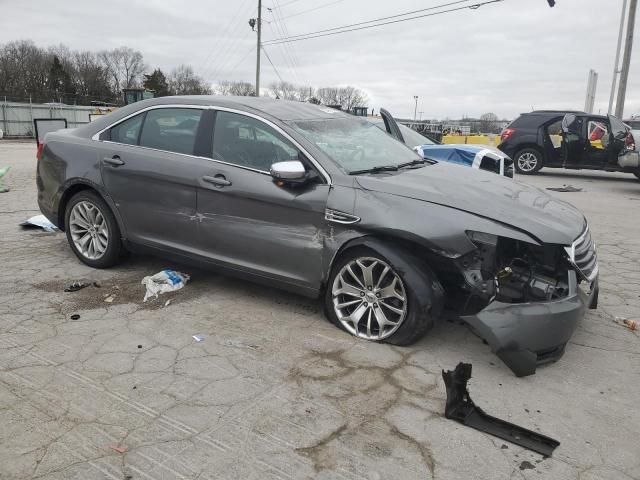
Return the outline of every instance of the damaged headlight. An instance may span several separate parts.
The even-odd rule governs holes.
[[[468,230],[466,233],[469,239],[475,244],[483,244],[488,245],[497,246],[498,240],[499,237],[497,235],[481,232]]]
[[[467,237],[477,248],[456,261],[464,280],[461,286],[468,294],[486,304],[496,299],[508,303],[514,303],[551,300],[567,294],[567,266],[562,249],[556,245],[536,245],[518,240],[478,231],[466,231]]]

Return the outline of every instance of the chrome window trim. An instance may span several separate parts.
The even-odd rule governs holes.
[[[268,175],[270,176],[270,172],[235,164],[217,159],[157,149],[136,145],[126,144],[109,140],[100,140],[100,135],[106,131],[135,116],[150,110],[164,108],[187,108],[205,110],[223,111],[231,113],[234,113],[256,119],[272,128],[282,135],[304,154],[324,178],[326,185],[332,185],[331,178],[329,174],[315,158],[291,136],[279,126],[259,115],[252,113],[236,109],[211,105],[177,104],[162,104],[158,105],[153,105],[137,111],[118,120],[94,134],[91,138],[92,140],[106,143],[110,143],[132,147],[180,155],[212,161],[218,163]]]

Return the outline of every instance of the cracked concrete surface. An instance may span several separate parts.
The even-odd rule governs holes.
[[[543,188],[570,183],[585,190],[577,193],[550,193],[577,205],[586,213],[598,246],[601,274],[600,309],[588,313],[559,362],[539,369],[537,375],[517,379],[478,338],[456,322],[442,322],[418,344],[407,348],[358,341],[328,324],[315,301],[154,258],[131,257],[115,269],[99,271],[83,266],[72,254],[63,235],[20,229],[17,224],[37,212],[35,181],[35,148],[31,143],[0,142],[0,166],[12,165],[6,181],[11,190],[0,198],[0,479],[345,479],[639,479],[640,397],[640,336],[612,322],[614,316],[640,318],[640,217],[634,200],[640,200],[640,183],[629,175],[588,172],[548,172],[521,179]],[[549,459],[443,418],[445,393],[440,371],[453,368],[460,360],[474,364],[471,395],[487,412],[554,437],[562,443]],[[144,305],[141,278],[170,265],[193,275],[186,288]],[[79,292],[63,293],[64,285],[82,279],[100,282]],[[205,335],[203,343],[194,342],[193,334]],[[103,302],[106,294],[115,295],[113,303]]]

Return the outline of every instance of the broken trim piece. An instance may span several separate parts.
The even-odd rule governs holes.
[[[559,441],[486,414],[480,407],[476,406],[470,397],[467,388],[467,383],[471,376],[472,364],[459,363],[453,371],[442,371],[447,393],[447,398],[444,417],[457,421],[462,424],[505,440],[546,456],[551,456],[555,448],[560,445]]]

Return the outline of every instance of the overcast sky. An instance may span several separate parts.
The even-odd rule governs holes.
[[[414,95],[419,95],[418,110],[426,118],[476,116],[490,111],[508,119],[532,108],[584,108],[588,72],[591,67],[599,73],[595,111],[607,111],[622,0],[557,0],[555,8],[549,8],[546,0],[505,0],[496,4],[365,30],[281,45],[265,47],[283,79],[297,84],[357,86],[368,94],[370,108],[385,107],[398,117],[413,117]],[[73,49],[108,49],[125,45],[141,51],[149,68],[161,67],[165,72],[181,63],[192,64],[198,73],[212,82],[228,79],[255,82],[255,36],[247,21],[257,13],[257,0],[59,0],[0,0],[0,43],[29,38],[42,46],[63,43]],[[282,36],[283,31],[295,35],[447,3],[454,0],[264,0],[264,41]],[[625,115],[640,114],[640,42],[637,38],[632,59]],[[264,87],[278,78],[263,54],[262,83]]]

